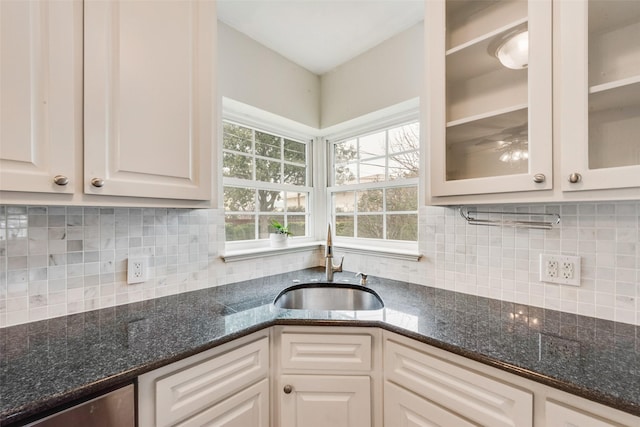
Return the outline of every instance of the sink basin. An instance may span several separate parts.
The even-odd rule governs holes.
[[[346,310],[350,311],[371,310],[378,310],[384,308],[384,303],[377,293],[370,289],[359,285],[340,283],[319,283],[298,284],[285,289],[276,297],[273,303],[275,307],[285,309],[326,310]]]

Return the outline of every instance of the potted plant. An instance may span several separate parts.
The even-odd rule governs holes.
[[[274,230],[274,232],[270,234],[270,243],[271,247],[287,247],[287,238],[293,234],[288,230],[288,227],[283,226],[281,223],[274,219],[271,219],[271,226]]]

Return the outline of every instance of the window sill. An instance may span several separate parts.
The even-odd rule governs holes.
[[[248,260],[265,257],[274,256],[291,253],[313,251],[319,249],[323,246],[324,242],[320,241],[311,241],[313,242],[308,242],[290,245],[282,248],[262,247],[258,248],[237,250],[227,252],[221,255],[220,257],[225,263]]]
[[[320,241],[313,241],[288,246],[283,248],[262,247],[258,248],[229,251],[219,256],[225,263],[255,259],[264,257],[275,256],[292,253],[312,251],[324,248],[326,242]],[[417,262],[422,258],[422,254],[407,250],[391,249],[387,248],[373,249],[366,245],[344,244],[334,244],[334,255],[336,251],[361,255],[375,256],[413,262]]]
[[[376,256],[406,261],[417,262],[422,258],[422,254],[407,250],[385,248],[373,249],[368,246],[349,244],[334,244],[333,246],[336,252],[337,251],[362,255]]]

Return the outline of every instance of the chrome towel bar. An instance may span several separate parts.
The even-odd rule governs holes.
[[[553,226],[560,223],[560,215],[555,213],[544,213],[512,212],[480,211],[475,208],[465,207],[461,207],[459,210],[461,216],[466,220],[468,224],[477,225],[495,226],[521,228],[540,229],[548,230],[553,228]],[[504,219],[504,216],[525,217],[533,218],[537,217],[548,218],[548,220],[532,220]],[[500,215],[500,219],[484,218],[479,218],[480,215],[495,216]]]

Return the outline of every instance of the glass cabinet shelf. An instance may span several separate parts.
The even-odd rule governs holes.
[[[489,36],[501,27],[527,19],[527,2],[522,0],[447,0],[446,5],[446,30],[445,39],[446,51],[455,50],[475,40],[480,40]]]
[[[501,38],[505,35],[521,29],[526,29],[528,19],[524,18],[500,28],[490,33],[461,45],[455,47],[446,52],[447,58],[446,66],[448,71],[447,76],[448,80],[453,82],[464,80],[504,68],[490,51],[490,47],[494,41]]]
[[[640,76],[630,78],[626,79],[591,87],[589,90],[589,113],[597,112],[613,108],[637,107],[640,102]]]
[[[447,180],[457,180],[527,173],[529,153],[528,144],[528,108],[522,108],[516,110],[475,120],[469,121],[447,128],[447,163],[446,167],[447,175]]]

